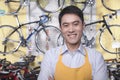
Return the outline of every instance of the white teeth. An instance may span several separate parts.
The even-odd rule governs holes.
[[[75,34],[69,34],[68,36],[77,35]]]
[[[77,35],[75,34],[71,34],[67,36],[71,37],[75,37]]]

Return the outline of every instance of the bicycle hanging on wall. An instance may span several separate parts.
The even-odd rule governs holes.
[[[58,28],[51,25],[45,25],[46,21],[47,23],[49,19],[49,16],[48,15],[44,15],[40,16],[40,20],[26,23],[20,24],[19,19],[17,15],[15,15],[16,19],[18,23],[18,26],[16,27],[14,27],[10,25],[1,25],[0,28],[0,48],[1,46],[0,51],[0,53],[3,54],[13,53],[17,51],[21,45],[23,47],[28,47],[28,49],[32,46],[29,46],[29,41],[34,33],[35,35],[36,33],[35,37],[36,37],[35,39],[36,45],[38,49],[36,50],[38,50],[42,53],[46,53],[44,52],[48,49],[62,44],[61,42],[63,41],[62,34],[61,36],[61,32]],[[34,24],[32,23],[37,23],[37,27],[33,29],[29,35],[28,35],[26,39],[25,36],[24,36],[22,31],[22,27],[29,24]],[[49,47],[49,45],[53,44],[51,45],[54,45]],[[61,39],[60,41],[58,40]],[[47,46],[45,46],[46,44]],[[42,45],[42,49],[41,47]],[[44,42],[41,42],[42,41]]]
[[[62,9],[63,7],[67,6],[67,3],[69,3],[69,5],[74,5],[78,7],[79,7],[83,12],[87,5],[88,6],[93,6],[95,4],[95,0],[70,0],[70,2],[67,0],[37,0],[36,3],[38,7],[39,8],[45,12],[49,13],[53,13],[58,11]],[[54,3],[57,5],[52,5]],[[51,3],[51,4],[50,5],[50,3]]]
[[[120,29],[120,25],[116,24],[107,24],[109,23],[107,19],[106,21],[107,18],[112,19],[113,19],[114,15],[116,18],[117,14],[117,10],[116,12],[109,14],[103,15],[102,18],[104,19],[100,20],[94,22],[88,23],[84,26],[88,27],[94,24],[96,25],[97,24],[103,23],[101,28],[99,28],[97,33],[93,36],[91,36],[91,39],[88,39],[86,35],[84,33],[83,37],[85,41],[84,40],[83,44],[90,47],[93,46],[95,47],[95,42],[97,34],[100,33],[99,37],[98,40],[99,38],[99,43],[102,49],[109,53],[115,54],[120,53],[120,51],[116,51],[116,49],[120,48],[120,32],[119,34]]]

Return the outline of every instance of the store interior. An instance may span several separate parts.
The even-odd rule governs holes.
[[[28,61],[29,59],[33,59],[33,61],[30,62],[29,66],[33,68],[39,67],[42,60],[46,51],[50,49],[59,45],[59,46],[63,44],[63,39],[60,35],[60,39],[58,41],[58,35],[60,34],[59,30],[55,32],[53,29],[53,34],[50,34],[52,39],[50,43],[47,37],[46,39],[46,34],[41,32],[36,38],[36,31],[27,41],[28,36],[37,29],[41,28],[38,28],[39,24],[37,23],[33,23],[26,25],[22,24],[26,23],[43,20],[39,18],[43,17],[45,19],[49,19],[41,24],[49,25],[57,27],[58,30],[59,28],[58,19],[58,15],[61,9],[66,6],[70,5],[74,5],[79,7],[83,9],[85,21],[86,27],[85,25],[84,35],[82,39],[83,45],[92,48],[94,48],[101,53],[106,61],[114,62],[115,61],[119,62],[120,58],[120,9],[119,0],[103,0],[106,1],[106,4],[103,4],[102,0],[81,0],[84,1],[89,1],[89,3],[85,5],[79,3],[75,3],[70,0],[65,0],[64,2],[60,2],[59,8],[55,6],[58,6],[58,0],[47,0],[49,1],[43,0],[15,0],[18,1],[25,1],[23,2],[19,2],[19,5],[18,3],[13,5],[12,2],[9,6],[9,2],[6,6],[5,0],[0,0],[0,49],[0,60],[4,60],[13,63],[17,62]],[[103,22],[91,24],[93,22],[99,21],[102,20],[106,20],[106,23],[110,26],[116,27],[117,25],[117,28],[113,29],[111,28],[113,35],[112,37],[108,30],[109,29],[104,29],[105,23]],[[5,26],[3,25],[9,25],[15,27],[14,29],[8,28],[7,27],[6,32],[3,32],[1,26]],[[16,31],[17,34],[13,34],[13,36],[7,36],[10,34],[11,30],[15,30],[19,25],[23,26],[18,29],[18,32]],[[24,36],[24,38],[23,45],[20,42],[19,34]],[[10,38],[12,40],[5,45],[3,44],[6,43],[4,39],[8,39],[6,40],[7,42]],[[7,50],[5,50],[5,46],[7,46]],[[19,11],[13,11],[17,9]],[[48,29],[47,33],[50,33]],[[55,34],[57,35],[55,37],[54,33]],[[112,38],[116,38],[115,40]],[[34,57],[34,59],[30,56]],[[20,32],[21,30],[22,34]],[[75,0],[78,1],[80,0]],[[106,30],[107,32],[104,31]]]

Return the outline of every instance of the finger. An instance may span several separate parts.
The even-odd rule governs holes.
[[[48,80],[53,80],[51,76],[50,77],[49,75]]]

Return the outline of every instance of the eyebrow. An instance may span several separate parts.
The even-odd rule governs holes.
[[[73,23],[77,23],[75,22],[79,23],[81,21],[76,20],[78,21],[71,22]]]

